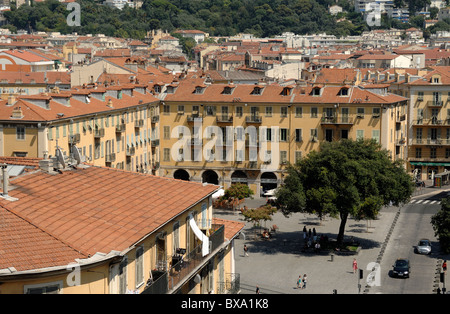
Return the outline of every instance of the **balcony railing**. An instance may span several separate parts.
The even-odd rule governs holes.
[[[216,117],[217,123],[232,123],[233,121],[233,116],[231,115],[221,114],[223,115],[219,115]]]
[[[351,117],[345,116],[323,116],[321,119],[321,124],[328,124],[326,125],[333,124],[349,124],[349,125],[353,124],[353,120]]]
[[[443,105],[443,101],[436,100],[432,100],[427,102],[427,106],[432,107],[442,107]]]
[[[238,294],[240,290],[240,274],[236,273],[228,273],[230,274],[226,274],[226,277],[224,282],[219,282],[218,290],[219,294]]]
[[[260,116],[254,115],[250,115],[252,116],[246,116],[246,123],[262,123],[262,117]]]
[[[180,254],[172,256],[172,265],[169,272],[169,282],[168,286],[169,290],[174,288],[195,269],[205,261],[210,258],[210,254],[223,244],[224,240],[224,225],[219,225],[213,224],[211,230],[211,234],[209,238],[210,252],[207,256],[202,257],[202,246],[201,244],[181,258]]]
[[[148,279],[145,290],[141,293],[146,294],[164,294],[173,289],[186,278],[199,266],[203,264],[206,260],[210,258],[212,253],[224,243],[224,225],[218,224],[212,224],[211,233],[209,238],[210,254],[202,257],[202,244],[199,245],[190,252],[186,253],[184,249],[178,249],[178,253],[170,257],[171,265],[169,270],[165,271],[163,266],[160,270],[152,270],[152,275],[153,279]],[[224,285],[224,292],[233,293],[240,290],[240,281],[239,274],[228,274],[225,283],[219,283],[220,286]]]

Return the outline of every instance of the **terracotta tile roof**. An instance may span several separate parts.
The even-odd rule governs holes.
[[[0,163],[5,163],[11,165],[19,165],[32,167],[37,169],[39,166],[39,161],[43,159],[42,158],[22,157],[16,157],[0,156]]]
[[[56,175],[49,174],[39,170],[11,179],[10,184],[15,187],[9,191],[9,195],[19,200],[12,202],[1,199],[0,204],[4,219],[11,223],[0,229],[0,233],[14,232],[10,237],[1,237],[0,248],[3,257],[0,261],[0,268],[13,267],[17,269],[32,269],[41,267],[44,262],[50,266],[64,265],[75,258],[91,256],[98,252],[124,251],[177,216],[216,191],[220,186],[210,185],[123,171],[111,168],[91,167],[83,169],[79,167],[75,170],[68,170]],[[14,251],[15,233],[22,247]],[[46,260],[28,259],[28,256],[45,256]],[[4,260],[4,254],[11,251],[11,258]],[[236,228],[233,224],[232,231]]]
[[[0,205],[0,241],[0,253],[2,258],[0,260],[0,269],[5,269],[13,266],[17,271],[45,268],[60,265],[66,265],[74,261],[78,258],[85,258],[88,257],[78,252],[66,244],[46,232],[29,221]]]
[[[48,59],[43,57],[26,50],[7,50],[1,52],[29,62],[41,62],[45,61],[46,62],[51,61]]]
[[[233,238],[245,227],[245,223],[234,221],[216,218],[213,218],[212,221],[213,224],[223,224],[225,227],[225,232],[224,237],[229,240]]]
[[[406,98],[395,95],[378,95],[369,91],[356,87],[358,86],[351,87],[348,96],[339,96],[339,92],[343,86],[326,86],[322,87],[321,96],[312,96],[312,86],[308,86],[304,87],[298,86],[292,89],[290,95],[286,96],[282,95],[283,90],[285,87],[277,84],[265,85],[261,85],[263,92],[259,95],[253,95],[252,92],[257,85],[247,84],[237,84],[231,94],[222,94],[226,84],[211,84],[204,89],[203,93],[199,94],[192,93],[199,84],[198,80],[190,80],[188,81],[181,81],[173,94],[169,94],[163,99],[166,101],[175,101],[179,102],[188,101],[192,102],[196,101],[205,103],[212,102],[239,102],[243,104],[248,103],[277,103],[281,104],[300,103],[355,103],[361,100],[370,99],[365,103],[393,103],[406,100]]]
[[[89,103],[84,102],[76,99],[70,96],[75,94],[88,95],[95,89],[81,89],[77,90],[73,89],[66,92],[50,94],[52,93],[19,96],[15,104],[11,106],[7,105],[7,100],[0,100],[0,120],[10,120],[14,109],[21,108],[23,116],[19,121],[49,121],[62,118],[59,114],[63,114],[63,118],[72,117],[111,110],[107,102],[111,100],[113,109],[126,108],[139,105],[141,100],[144,103],[150,103],[160,101],[150,93],[142,94],[135,91],[132,97],[125,94],[124,93],[121,100],[111,96],[107,96],[104,101],[91,97]],[[70,107],[57,102],[57,98],[62,96],[71,97],[70,101]],[[33,103],[36,100],[48,101],[48,109]],[[126,85],[121,85],[120,89],[126,87]],[[116,85],[110,89],[118,88]]]

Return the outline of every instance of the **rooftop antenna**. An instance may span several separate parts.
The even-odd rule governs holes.
[[[81,155],[79,150],[74,144],[72,147],[72,153],[73,157],[76,161],[76,165],[79,165],[81,162]]]
[[[62,165],[63,169],[66,167],[64,157],[62,151],[58,146],[56,149],[56,157],[58,162]]]

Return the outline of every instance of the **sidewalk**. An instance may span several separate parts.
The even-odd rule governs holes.
[[[367,265],[372,262],[377,262],[382,245],[398,211],[398,207],[388,207],[382,209],[377,220],[367,221],[359,221],[349,218],[346,225],[345,234],[346,239],[352,237],[361,243],[362,249],[357,255],[344,256],[334,254],[333,259],[329,253],[319,254],[300,252],[303,245],[303,235],[302,230],[305,225],[307,229],[315,228],[318,235],[325,235],[335,240],[339,229],[340,220],[328,217],[321,221],[314,215],[299,213],[292,214],[289,218],[280,213],[275,214],[272,221],[266,222],[266,227],[270,228],[275,223],[279,228],[275,237],[268,241],[255,239],[255,229],[252,224],[247,222],[242,234],[235,242],[236,273],[240,273],[241,293],[253,294],[258,284],[261,293],[284,294],[332,294],[334,289],[339,294],[353,294],[364,293],[366,286],[365,279],[369,271],[365,270]],[[215,217],[245,222],[239,211],[215,210]],[[364,270],[364,278],[360,283],[362,288],[358,287],[358,275],[353,273],[352,263],[355,257],[359,268]],[[255,198],[244,202],[248,208],[255,208],[266,203],[266,198]],[[427,187],[419,194],[413,198],[444,191],[447,188],[437,188]],[[299,275],[308,277],[307,289],[297,289],[296,282]],[[244,243],[249,248],[249,256],[245,257],[243,253]]]

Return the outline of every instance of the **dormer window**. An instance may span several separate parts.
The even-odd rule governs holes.
[[[157,94],[161,93],[161,86],[159,85],[154,85],[154,92]]]
[[[321,94],[321,88],[319,87],[314,87],[311,92],[311,95],[314,96],[320,96]]]
[[[204,91],[205,87],[203,86],[196,86],[194,92],[192,93],[197,94],[202,94]]]
[[[339,92],[339,96],[347,96],[349,95],[348,90],[349,92],[349,88],[345,87],[342,87]]]
[[[177,85],[168,85],[166,91],[168,94],[173,94],[175,92]]]
[[[284,87],[280,95],[285,96],[289,96],[291,93],[291,89],[292,91],[291,87]]]
[[[251,93],[251,95],[261,95],[262,93],[262,88],[258,86],[256,86]]]
[[[233,90],[233,88],[229,86],[226,86],[222,92],[222,94],[229,95],[231,95]]]

